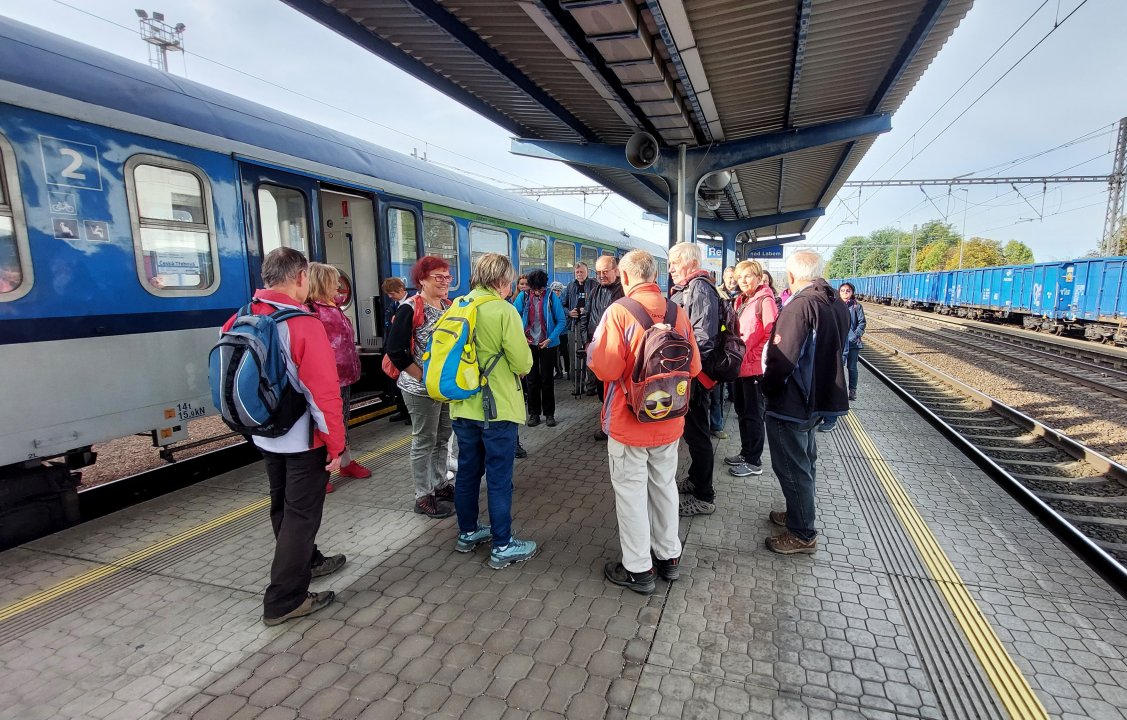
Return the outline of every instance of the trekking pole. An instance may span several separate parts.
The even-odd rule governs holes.
[[[574,319],[572,336],[575,343],[575,352],[573,366],[573,396],[581,396],[584,390],[586,373],[585,352],[586,339],[585,334],[585,325],[582,316]]]

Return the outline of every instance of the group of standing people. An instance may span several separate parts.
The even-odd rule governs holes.
[[[700,247],[684,242],[669,250],[669,267],[674,285],[668,300],[657,284],[657,261],[648,252],[632,251],[622,258],[600,257],[592,280],[584,263],[576,267],[576,279],[561,293],[551,292],[545,271],[531,270],[514,289],[517,274],[507,256],[486,253],[474,263],[468,297],[507,300],[480,304],[474,341],[478,357],[499,358],[488,377],[492,401],[488,418],[481,393],[448,404],[431,399],[422,380],[424,349],[449,302],[450,266],[443,258],[423,256],[411,270],[416,296],[402,296],[389,326],[386,348],[412,429],[411,464],[416,512],[437,519],[457,515],[456,551],[468,553],[484,542],[491,545],[489,565],[497,570],[535,556],[538,543],[512,533],[513,466],[520,448],[517,431],[519,424],[555,426],[554,378],[561,337],[570,334],[577,354],[583,348],[593,390],[603,403],[597,439],[606,441],[623,557],[604,566],[608,581],[644,593],[654,592],[656,576],[674,581],[679,574],[678,518],[715,512],[711,410],[714,390],[724,390],[702,370],[717,346],[725,303],[733,306],[746,351],[730,393],[739,418],[740,453],[723,459],[737,478],[761,474],[763,446],[770,444],[773,468],[786,500],[786,509],[769,513],[770,521],[785,528],[766,542],[771,550],[785,554],[815,551],[814,507],[816,428],[831,425],[856,395],[856,359],[864,329],[864,313],[845,283],[839,296],[822,277],[822,260],[815,252],[797,252],[786,261],[790,300],[781,310],[768,273],[754,260],[739,263],[720,293],[702,269]],[[309,263],[301,253],[283,247],[269,254],[261,267],[266,288],[255,293],[254,313],[269,313],[280,307],[305,308],[311,315],[287,321],[285,356],[310,407],[283,438],[253,438],[264,456],[271,489],[271,517],[277,543],[264,603],[264,622],[272,625],[309,614],[333,602],[333,592],[309,593],[310,579],[340,570],[346,557],[322,555],[315,543],[330,472],[364,478],[371,472],[347,456],[348,388],[360,371],[350,322],[333,299],[339,277],[332,267]],[[685,416],[641,423],[626,396],[648,326],[669,327],[688,341],[692,381],[677,391],[689,395]],[[684,437],[691,460],[687,479],[676,480],[677,447]],[[451,434],[456,439],[457,470],[454,484],[447,479],[447,447]],[[489,524],[479,521],[479,489],[485,479]],[[650,323],[639,323],[637,306],[649,315]]]

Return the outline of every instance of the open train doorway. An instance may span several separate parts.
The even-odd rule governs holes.
[[[383,328],[377,308],[373,306],[380,293],[376,244],[377,232],[373,200],[363,195],[322,188],[320,193],[322,230],[325,246],[325,261],[341,272],[341,283],[338,304],[352,322],[356,334],[355,341],[363,352],[376,352],[382,349]]]

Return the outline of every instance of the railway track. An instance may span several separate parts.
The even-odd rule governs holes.
[[[1061,357],[1053,343],[1042,343],[1039,348],[1011,341],[1007,336],[992,337],[976,333],[971,335],[964,331],[943,326],[943,321],[906,313],[895,322],[880,314],[870,314],[871,318],[895,329],[932,338],[940,338],[945,342],[981,356],[995,360],[1000,359],[1057,378],[1065,378],[1071,382],[1097,391],[1108,396],[1127,400],[1127,370],[1100,364],[1092,358]]]
[[[1094,554],[1093,566],[1106,577],[1115,573],[1121,583],[1127,571],[1127,469],[1093,449],[946,374],[918,358],[867,335],[861,361],[883,381],[924,410],[924,415],[945,433],[962,441],[964,451],[1053,531],[1083,555]]]
[[[1067,337],[1057,336],[1030,330],[980,321],[940,315],[931,312],[868,303],[866,307],[867,317],[880,319],[887,314],[909,319],[934,327],[943,327],[965,335],[1001,342],[1011,347],[1029,349],[1051,353],[1059,357],[1072,359],[1114,370],[1127,371],[1127,349]]]

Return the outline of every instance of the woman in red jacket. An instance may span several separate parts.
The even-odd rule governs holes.
[[[323,323],[335,357],[343,406],[346,448],[341,457],[340,475],[344,477],[367,478],[371,476],[371,471],[351,459],[347,444],[350,397],[350,386],[360,378],[360,362],[353,327],[349,319],[336,303],[340,281],[340,273],[334,266],[314,262],[309,264],[309,275],[310,289],[308,301],[310,309]],[[331,480],[326,487],[326,492],[334,492]]]
[[[761,388],[765,350],[771,338],[778,312],[773,291],[763,278],[764,270],[758,262],[745,260],[736,265],[735,272],[740,291],[734,302],[740,333],[747,349],[735,384],[734,405],[738,416],[742,451],[737,455],[726,457],[724,462],[730,466],[729,473],[736,478],[762,474],[762,453],[765,441],[764,409],[765,403]]]

